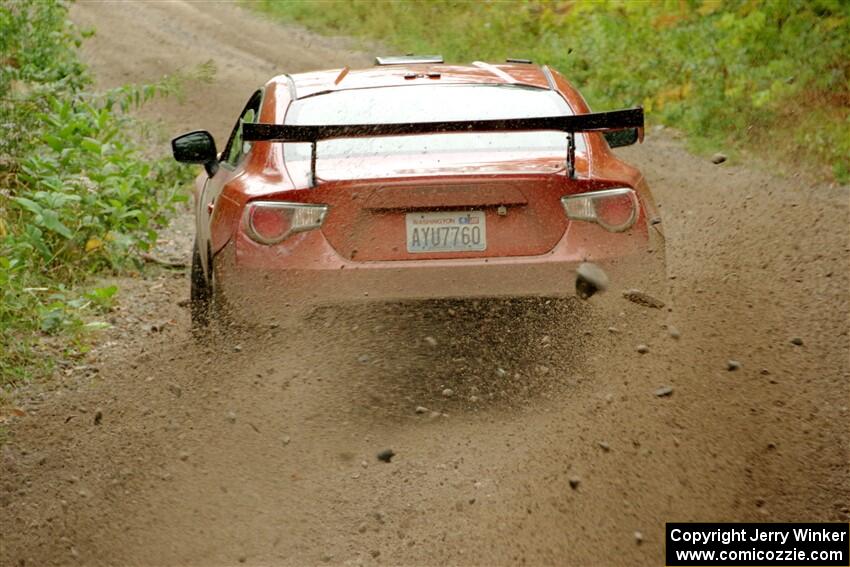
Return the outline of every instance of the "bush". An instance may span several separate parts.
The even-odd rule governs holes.
[[[644,104],[650,120],[674,126],[686,132],[697,148],[718,145],[749,148],[797,166],[803,157],[828,166],[840,181],[850,180],[850,3],[840,0],[789,0],[756,3],[746,0],[707,0],[636,2],[628,0],[503,2],[407,0],[383,3],[378,11],[372,2],[356,0],[334,3],[333,10],[318,2],[266,0],[252,5],[327,33],[354,35],[389,42],[398,52],[441,53],[450,61],[502,60],[506,57],[526,57],[555,66],[580,88],[592,106],[601,109]]]
[[[139,131],[134,121],[124,111],[159,94],[174,93],[180,80],[170,77],[155,85],[122,87],[99,95],[85,91],[91,82],[75,51],[82,37],[68,21],[66,4],[33,0],[18,0],[0,5],[0,121],[9,135],[0,140],[0,368],[1,384],[8,385],[33,374],[49,372],[49,358],[32,351],[38,334],[61,334],[72,338],[70,354],[84,350],[78,340],[82,331],[101,324],[83,325],[83,315],[107,308],[117,290],[111,287],[82,292],[77,287],[93,274],[106,269],[115,273],[141,264],[136,252],[150,249],[176,204],[187,199],[182,189],[189,173],[168,159],[150,159],[129,133]]]

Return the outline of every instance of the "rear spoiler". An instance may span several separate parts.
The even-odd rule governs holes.
[[[604,112],[562,116],[507,119],[404,123],[338,125],[288,125],[257,123],[243,123],[243,141],[257,141],[311,144],[311,180],[315,183],[317,142],[337,138],[371,137],[473,132],[500,132],[546,130],[562,131],[568,134],[568,149],[567,164],[570,177],[574,177],[575,132],[601,132],[640,128],[644,127],[644,113],[642,107]]]

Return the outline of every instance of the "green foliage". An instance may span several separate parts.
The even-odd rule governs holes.
[[[149,250],[177,204],[187,199],[183,188],[189,173],[169,159],[150,159],[137,140],[138,123],[124,113],[155,97],[177,94],[188,76],[172,76],[150,85],[121,87],[98,95],[85,91],[91,82],[75,51],[81,38],[67,19],[66,4],[36,0],[16,0],[0,5],[0,123],[9,134],[0,138],[0,385],[11,384],[30,375],[49,371],[49,359],[32,351],[42,336],[56,335],[70,339],[65,350],[72,356],[87,350],[81,339],[85,331],[103,327],[104,323],[83,321],[109,309],[117,290],[114,286],[86,291],[79,289],[89,276],[106,269],[115,272],[142,267],[137,252]],[[207,79],[215,70],[207,64],[187,78]]]
[[[506,57],[525,57],[555,66],[580,88],[593,107],[603,109],[632,104],[644,104],[650,120],[683,129],[699,148],[714,145],[748,148],[798,165],[803,157],[828,166],[840,181],[850,181],[850,3],[840,0],[704,0],[641,2],[628,0],[526,1],[522,2],[403,0],[382,3],[379,10],[372,1],[356,0],[332,3],[265,0],[250,5],[327,33],[353,35],[388,42],[397,52],[442,53],[449,61],[502,60]]]
[[[74,101],[51,96],[47,111],[38,115],[43,128],[39,148],[20,159],[17,177],[22,186],[11,199],[10,216],[18,230],[10,230],[10,241],[6,254],[19,265],[28,262],[38,269],[70,282],[80,272],[92,272],[104,267],[121,268],[137,249],[147,250],[155,241],[157,228],[163,226],[174,203],[185,199],[175,167],[166,161],[146,161],[138,148],[123,135],[124,121],[105,107],[98,107],[84,99]]]

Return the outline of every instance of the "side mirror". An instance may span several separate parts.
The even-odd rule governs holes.
[[[639,138],[639,133],[638,128],[629,128],[627,129],[608,131],[603,133],[606,140],[611,148],[621,147],[631,145],[637,142]]]
[[[218,160],[216,148],[214,140],[212,136],[208,131],[203,130],[199,130],[180,135],[171,141],[173,157],[177,161],[181,163],[186,163],[203,164],[209,176],[213,176],[218,169]]]

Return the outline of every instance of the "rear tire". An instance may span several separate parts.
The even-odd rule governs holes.
[[[205,274],[202,266],[200,252],[196,240],[193,247],[190,281],[190,310],[192,331],[196,334],[200,334],[204,333],[208,330],[210,323],[212,296],[212,288]]]

